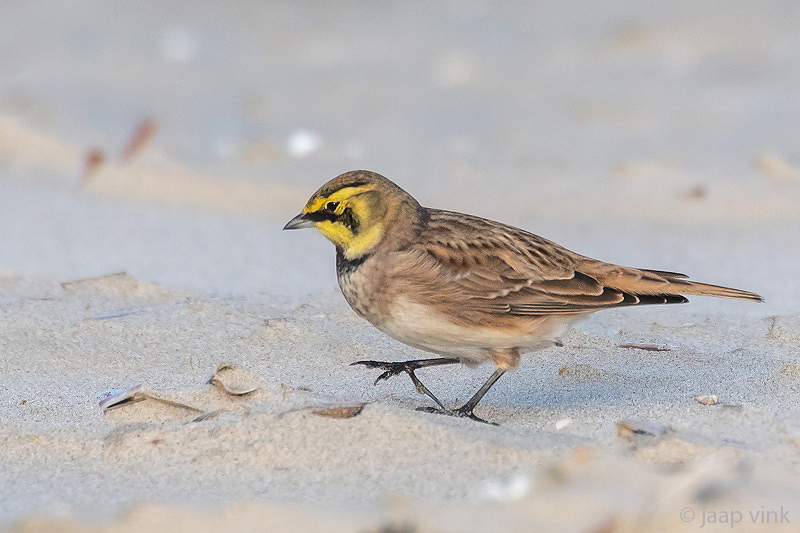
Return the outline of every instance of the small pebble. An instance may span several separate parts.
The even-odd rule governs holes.
[[[696,402],[702,405],[716,405],[719,403],[717,395],[702,396],[704,395],[695,395],[694,398]]]

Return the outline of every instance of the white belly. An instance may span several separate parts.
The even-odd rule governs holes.
[[[450,321],[443,315],[430,308],[413,302],[401,296],[392,306],[391,319],[376,325],[381,331],[406,344],[422,350],[442,355],[458,357],[466,363],[475,364],[485,361],[489,358],[487,350],[492,349],[517,348],[522,353],[533,351],[558,343],[569,330],[572,324],[581,317],[570,315],[531,317],[526,323],[527,327],[514,331],[502,331],[491,328],[464,327]]]

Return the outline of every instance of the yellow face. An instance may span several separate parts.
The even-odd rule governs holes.
[[[381,201],[380,194],[372,184],[360,186],[347,186],[327,194],[316,193],[308,202],[300,214],[287,223],[284,229],[296,229],[315,227],[350,259],[357,258],[370,250],[379,242],[383,235],[383,225],[382,220],[386,210]]]

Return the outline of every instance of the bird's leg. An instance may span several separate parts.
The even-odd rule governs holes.
[[[426,395],[434,401],[442,410],[446,410],[441,402],[416,376],[414,371],[420,368],[442,365],[459,363],[460,361],[454,358],[434,358],[430,359],[414,360],[401,362],[359,361],[350,364],[352,365],[363,365],[369,368],[378,368],[385,371],[377,377],[374,383],[376,384],[380,381],[404,372],[410,377],[418,393]]]
[[[417,410],[434,413],[469,418],[475,421],[497,426],[498,424],[484,420],[474,414],[473,410],[488,391],[494,384],[507,370],[498,367],[489,378],[473,396],[470,400],[466,402],[463,406],[455,410],[428,408],[418,408]]]
[[[473,396],[472,398],[461,407],[453,412],[460,416],[464,416],[480,422],[490,423],[474,415],[473,410],[488,391],[495,383],[507,370],[498,367],[493,374],[489,378]]]

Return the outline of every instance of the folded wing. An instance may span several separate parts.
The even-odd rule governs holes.
[[[628,268],[598,261],[576,254],[552,242],[523,230],[481,218],[437,210],[429,210],[430,218],[426,238],[414,245],[413,253],[437,275],[429,281],[438,286],[429,288],[430,297],[457,297],[466,310],[525,316],[565,313],[577,314],[621,306],[684,303],[688,301],[684,294],[693,294],[761,301],[761,297],[751,292],[690,281],[684,274],[663,271]]]

